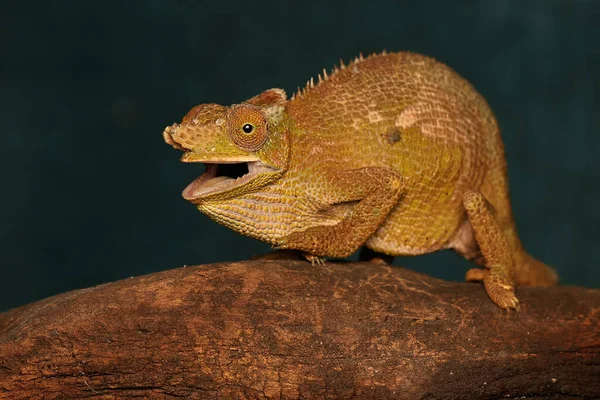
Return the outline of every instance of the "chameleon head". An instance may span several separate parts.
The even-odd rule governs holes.
[[[185,199],[197,205],[212,200],[223,200],[243,194],[266,185],[280,177],[284,171],[288,160],[289,146],[284,114],[287,101],[285,93],[282,89],[271,89],[241,104],[227,107],[215,104],[201,104],[189,111],[180,124],[174,124],[165,128],[163,135],[165,142],[184,152],[180,161],[190,163],[202,162],[206,164],[206,171],[184,189],[182,194]]]

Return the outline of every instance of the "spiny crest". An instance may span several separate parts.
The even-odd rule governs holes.
[[[293,94],[290,100],[294,100],[294,99],[304,95],[312,89],[322,83],[335,77],[340,71],[345,69],[347,66],[351,66],[362,62],[373,57],[384,56],[388,54],[386,50],[384,50],[380,53],[373,53],[366,57],[361,53],[346,65],[343,59],[340,59],[339,67],[335,65],[328,74],[327,69],[323,69],[323,73],[317,75],[319,81],[315,84],[313,77],[309,80],[308,80],[304,88],[298,87],[296,93]]]

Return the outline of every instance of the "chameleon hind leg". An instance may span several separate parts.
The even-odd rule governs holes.
[[[334,225],[313,226],[303,230],[298,230],[283,238],[278,248],[299,250],[305,253],[305,257],[314,263],[316,259],[323,257],[347,257],[359,248],[376,230],[383,222],[398,201],[403,191],[403,185],[400,176],[393,171],[383,168],[368,167],[354,170],[329,172],[326,177],[329,190],[330,202],[329,206],[341,203],[357,201],[350,212],[341,221]]]
[[[493,302],[503,309],[518,309],[519,302],[514,293],[515,289],[515,263],[512,250],[507,239],[487,205],[485,198],[479,193],[469,191],[464,194],[463,203],[473,230],[475,238],[484,259],[485,270],[477,269],[468,270],[466,277],[468,281],[482,281],[488,295]]]

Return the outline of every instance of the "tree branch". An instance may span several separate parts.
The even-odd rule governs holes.
[[[571,287],[517,289],[523,307],[520,312],[505,313],[488,299],[481,285],[445,282],[404,269],[365,263],[329,263],[323,267],[299,261],[266,261],[262,260],[181,268],[62,294],[0,314],[0,399],[141,398],[278,398],[379,398],[474,399],[563,396],[567,398],[600,397],[600,291]]]

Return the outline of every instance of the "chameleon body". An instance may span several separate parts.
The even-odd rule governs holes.
[[[181,123],[167,127],[163,135],[166,142],[183,151],[182,162],[205,162],[207,171],[184,190],[183,196],[211,218],[242,234],[270,243],[278,248],[300,250],[311,261],[323,257],[346,257],[363,245],[376,252],[391,255],[416,255],[444,249],[451,249],[485,267],[470,269],[466,280],[482,281],[490,298],[503,309],[518,308],[515,285],[548,286],[558,281],[554,271],[525,252],[518,238],[510,206],[504,148],[497,122],[485,99],[465,80],[447,66],[428,57],[411,53],[385,53],[359,58],[322,76],[316,85],[312,80],[289,100],[282,89],[270,89],[242,103],[227,107],[215,104],[202,104],[191,109]],[[227,172],[241,165],[246,175],[226,177]]]

